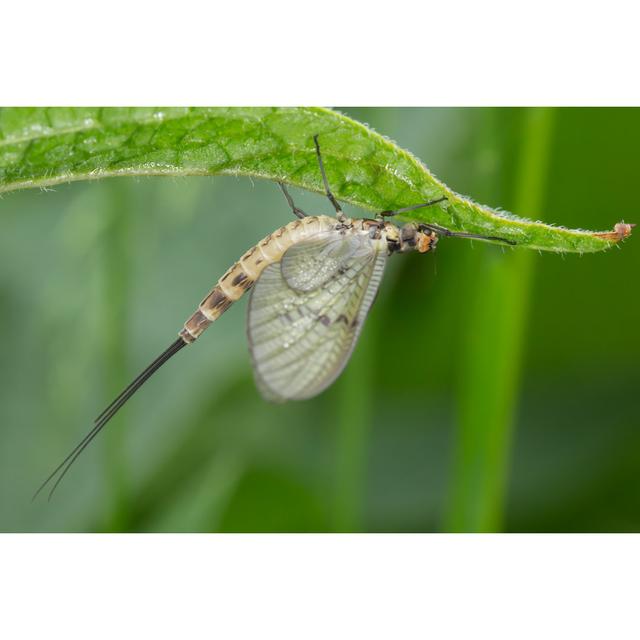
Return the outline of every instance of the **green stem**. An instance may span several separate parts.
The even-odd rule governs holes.
[[[493,249],[484,248],[480,268],[464,322],[466,332],[462,354],[457,443],[454,456],[452,497],[447,527],[450,531],[481,532],[500,531],[503,525],[505,493],[514,418],[519,387],[523,344],[534,266],[532,252],[508,251],[502,254]],[[538,216],[543,206],[551,144],[554,113],[551,109],[528,109],[524,114],[521,151],[517,163],[514,197],[515,209]]]

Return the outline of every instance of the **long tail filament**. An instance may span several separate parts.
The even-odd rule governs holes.
[[[115,415],[120,409],[152,375],[187,344],[181,337],[174,342],[131,382],[96,419],[93,427],[89,432],[76,446],[39,487],[32,498],[35,499],[47,485],[57,477],[48,495],[48,500],[50,500],[58,486],[75,461],[95,437]]]

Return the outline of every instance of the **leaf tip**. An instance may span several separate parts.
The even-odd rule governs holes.
[[[623,221],[616,224],[612,232],[606,232],[594,233],[593,236],[608,240],[615,242],[621,241],[627,238],[631,235],[632,229],[637,225],[632,223],[626,223]]]

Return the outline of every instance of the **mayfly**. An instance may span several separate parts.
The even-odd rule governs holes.
[[[240,297],[251,288],[247,321],[247,335],[257,387],[265,399],[276,402],[309,399],[324,391],[340,374],[348,361],[379,287],[388,255],[413,251],[425,253],[435,249],[439,236],[447,236],[516,243],[499,237],[454,232],[433,224],[409,223],[399,227],[385,219],[443,202],[446,196],[397,210],[381,212],[375,219],[351,219],[346,216],[330,189],[323,163],[317,136],[313,136],[317,158],[326,194],[336,213],[336,217],[308,215],[295,205],[284,184],[279,185],[296,219],[269,235],[245,253],[222,277],[183,326],[177,339],[137,377],[122,392],[96,419],[93,427],[38,489],[34,498],[53,480],[49,498],[80,454],[132,396],[159,368],[182,349],[193,342]]]

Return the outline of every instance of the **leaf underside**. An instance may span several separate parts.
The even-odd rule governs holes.
[[[452,230],[502,237],[522,247],[557,252],[593,252],[609,248],[630,234],[630,225],[619,225],[609,233],[566,229],[524,219],[477,204],[455,193],[434,177],[417,158],[367,127],[334,111],[320,108],[214,108],[0,108],[0,193],[24,188],[45,187],[72,181],[127,175],[179,176],[229,174],[276,180],[317,192],[323,192],[312,136],[319,133],[323,156],[331,187],[338,199],[372,212],[401,208],[445,196],[443,203],[403,215],[404,219],[437,224]]]

